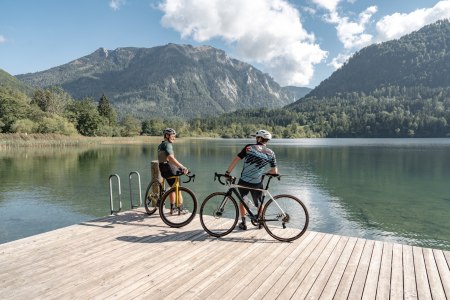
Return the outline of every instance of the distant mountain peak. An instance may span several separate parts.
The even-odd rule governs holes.
[[[130,113],[141,118],[152,116],[168,117],[175,116],[185,118],[200,117],[206,115],[215,115],[240,109],[263,108],[279,108],[296,100],[293,94],[280,87],[271,77],[248,64],[228,56],[225,51],[209,46],[195,46],[170,43],[166,45],[149,48],[139,48],[129,47],[110,50],[101,47],[90,54],[63,65],[41,72],[16,76],[21,80],[35,87],[61,86],[75,98],[91,97],[98,100],[105,93],[110,100],[123,114]]]

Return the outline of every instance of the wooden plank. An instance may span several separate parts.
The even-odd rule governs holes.
[[[225,280],[216,280],[210,283],[206,288],[199,292],[196,292],[190,289],[196,296],[197,299],[204,299],[208,298],[217,299],[223,299],[225,294],[230,290],[235,288],[239,281],[241,281],[247,273],[261,265],[265,265],[267,262],[275,257],[270,254],[278,254],[288,246],[287,242],[281,245],[273,243],[256,252],[254,251],[250,254],[254,254],[241,259],[239,263],[236,264],[225,272],[221,274],[220,278]],[[177,293],[169,294],[167,297],[172,299],[182,295],[178,290]]]
[[[127,251],[135,247],[136,243],[143,245],[146,243],[159,242],[166,240],[170,240],[171,237],[164,232],[164,234],[154,235],[145,235],[141,238],[137,237],[122,241],[118,241],[113,238],[111,242],[105,247],[99,248],[95,248],[92,254],[88,256],[78,255],[72,253],[77,253],[77,248],[68,250],[67,265],[56,268],[65,270],[61,275],[57,273],[52,276],[45,276],[44,281],[34,280],[34,285],[30,285],[30,290],[25,289],[25,294],[30,293],[38,293],[40,292],[44,294],[50,292],[55,295],[59,293],[64,293],[73,289],[78,290],[78,287],[82,285],[86,282],[90,282],[94,276],[98,274],[114,272],[123,267],[125,263],[131,264],[130,259],[137,261],[141,260],[139,256],[132,255]],[[157,244],[159,248],[168,247],[168,244]],[[27,280],[29,277],[23,277],[23,280]],[[167,230],[172,233],[172,228]],[[64,261],[61,257],[58,261]],[[110,266],[106,269],[104,269],[105,266]]]
[[[365,245],[362,255],[357,268],[354,280],[353,280],[351,288],[349,294],[349,299],[361,299],[363,294],[365,282],[366,282],[367,275],[370,264],[370,258],[371,258],[375,242],[371,240],[368,240]]]
[[[342,237],[339,241],[332,253],[317,277],[315,281],[312,282],[311,287],[308,291],[299,294],[299,288],[296,292],[293,297],[299,297],[307,299],[319,299],[335,267],[341,256],[345,255],[344,251],[348,251],[350,253],[352,249],[348,250],[347,246],[349,242],[349,237]],[[301,288],[304,292],[306,289],[303,283]],[[307,279],[311,279],[310,274]],[[356,241],[356,239],[353,240]]]
[[[289,268],[295,268],[295,264],[302,260],[301,253],[309,252],[308,248],[313,249],[325,235],[321,233],[313,232],[307,232],[307,234],[295,243],[296,247],[292,252],[283,259],[281,263],[277,264],[276,263],[272,264],[267,268],[247,286],[239,291],[239,298],[245,299],[254,298],[252,299],[262,298],[276,283],[280,277],[284,277],[285,272]]]
[[[445,294],[444,290],[439,273],[435,260],[435,258],[432,249],[427,248],[423,248],[422,250],[429,284],[431,293],[433,299],[445,299]]]
[[[450,267],[450,251],[443,251],[443,253],[446,259],[448,267],[449,265]]]
[[[446,298],[446,299],[450,299],[450,268],[446,261],[443,251],[435,249],[433,249],[433,251],[436,263],[439,273],[443,288],[445,292]]]
[[[202,229],[197,219],[186,227],[176,229],[167,227],[157,216],[147,216],[142,208],[96,222],[76,225],[37,236],[0,245],[0,280],[0,294],[2,299],[90,299],[94,298],[151,299],[262,299],[284,298],[301,299],[357,299],[366,298],[391,299],[448,299],[450,291],[450,252],[446,251],[364,240],[308,231],[302,238],[291,243],[284,243],[274,240],[263,230],[235,231],[225,238],[219,239],[209,237]]]
[[[292,278],[308,257],[321,242],[326,242],[332,237],[323,233],[318,233],[308,244],[301,243],[301,252],[296,256],[290,256],[268,277],[254,293],[250,295],[249,299],[261,299],[266,296],[269,299],[275,299],[274,295],[278,295]]]
[[[351,256],[346,267],[333,299],[347,299],[349,293],[358,267],[359,262],[364,251],[367,241],[363,239],[358,239],[357,243],[354,248]]]
[[[374,247],[372,253],[366,279],[363,290],[362,299],[366,300],[371,299],[375,299],[380,271],[381,261],[382,259],[383,243],[379,241],[375,241]]]
[[[376,299],[384,300],[385,299],[390,300],[390,290],[392,263],[393,247],[393,243],[383,243],[383,249],[379,276],[376,294]]]
[[[316,234],[311,232],[307,232],[298,240],[291,243],[283,243],[287,246],[284,248],[279,247],[282,251],[273,252],[269,257],[265,258],[255,267],[250,269],[242,279],[233,286],[233,288],[219,298],[224,300],[231,299],[237,297],[247,299],[261,284],[264,281],[273,273],[275,269],[292,256],[298,251],[302,244],[306,243],[305,238],[311,235],[310,240]]]
[[[428,299],[432,299],[427,273],[425,265],[423,253],[422,250],[424,249],[414,246],[413,247],[413,252],[415,271],[418,296],[419,300]]]
[[[417,291],[417,287],[415,274],[416,270],[415,271],[414,261],[413,250],[411,246],[403,245],[403,267],[404,289],[404,299],[407,300],[412,299],[410,300],[418,299]]]
[[[331,300],[335,294],[345,270],[349,260],[355,248],[358,243],[363,246],[364,244],[363,240],[351,237],[347,243],[335,267],[332,272],[328,281],[321,294],[322,295],[317,295],[317,300],[320,296],[320,299]],[[311,291],[311,295],[315,295],[312,293]],[[363,247],[361,247],[361,252],[362,250]]]
[[[392,264],[390,292],[390,299],[395,300],[399,300],[403,299],[404,294],[403,283],[403,249],[402,245],[398,244],[394,244],[392,248]]]
[[[296,298],[295,294],[297,290],[309,290],[312,284],[333,250],[336,246],[340,239],[340,236],[333,236],[330,240],[321,251],[314,252],[314,255],[310,255],[303,265],[301,269],[297,271],[297,272],[290,282],[288,283],[279,296],[282,299],[290,299],[291,297]],[[313,281],[308,279],[313,278]]]

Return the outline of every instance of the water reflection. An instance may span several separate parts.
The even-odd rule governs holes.
[[[272,186],[272,194],[289,193],[299,196],[306,204],[310,212],[310,229],[318,231],[432,247],[450,249],[450,192],[448,186],[450,175],[450,141],[445,139],[415,140],[335,140],[273,140],[270,146],[276,153],[281,173],[290,175],[279,182],[275,180]],[[139,171],[144,192],[150,177],[150,161],[156,158],[156,142],[143,145],[115,145],[71,148],[5,149],[0,152],[0,243],[103,216],[109,214],[109,174],[118,173],[122,181],[122,197],[124,209],[130,209],[129,198],[128,176],[131,171]],[[197,174],[196,181],[188,186],[197,194],[200,201],[213,191],[222,191],[227,189],[213,180],[214,172],[224,172],[231,160],[249,140],[231,140],[189,139],[175,143],[176,157]],[[139,199],[137,188],[133,186],[133,199]]]

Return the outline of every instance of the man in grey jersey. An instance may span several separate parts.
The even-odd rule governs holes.
[[[276,159],[274,152],[266,146],[267,143],[272,137],[271,133],[265,130],[259,130],[256,134],[256,144],[248,144],[242,149],[232,161],[227,169],[226,174],[229,175],[233,170],[238,162],[242,159],[244,159],[244,163],[240,178],[238,185],[261,189],[263,188],[262,176],[265,172],[266,167],[270,167],[269,173],[278,174]],[[254,202],[258,208],[260,198],[262,194],[262,191],[251,190],[243,188],[239,188],[239,191],[242,197],[246,196],[250,192]],[[239,225],[240,230],[247,230],[244,204],[240,204],[239,208],[242,221]]]

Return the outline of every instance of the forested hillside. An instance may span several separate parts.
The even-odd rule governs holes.
[[[359,51],[343,66],[307,95],[310,97],[314,96],[318,97],[333,96],[340,92],[363,92],[368,93],[380,88],[392,86],[410,87],[421,86],[434,88],[450,86],[450,21],[446,19],[424,27],[418,31],[405,36],[399,39],[369,46]]]

